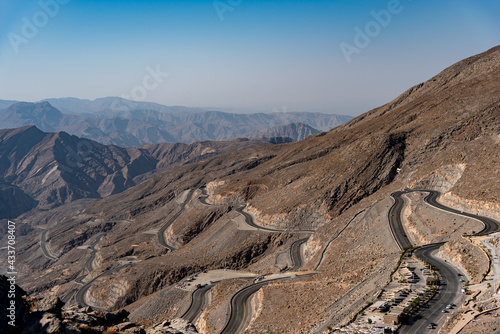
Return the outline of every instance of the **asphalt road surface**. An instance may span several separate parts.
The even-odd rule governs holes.
[[[91,273],[94,269],[92,265],[94,261],[97,251],[94,247],[100,240],[104,235],[104,233],[100,233],[90,238],[92,239],[88,248],[89,250],[90,248],[91,252],[90,256],[87,260],[84,265],[84,268],[89,272],[87,273]]]
[[[189,202],[192,196],[193,192],[191,189],[190,191],[184,202],[180,204],[180,210],[169,220],[162,226],[158,232],[158,236],[159,242],[163,247],[167,248],[171,252],[175,250],[176,249],[166,243],[165,236],[164,234],[166,230],[180,215],[184,210],[185,209],[185,205]]]
[[[477,235],[485,235],[496,232],[500,231],[500,223],[490,218],[465,212],[448,207],[441,204],[436,200],[440,195],[440,193],[436,191],[426,190],[409,190],[405,192],[419,192],[417,191],[426,192],[430,193],[423,200],[432,206],[433,206],[439,209],[471,218],[479,220],[484,224],[484,229],[475,234]]]
[[[394,237],[398,246],[401,250],[412,247],[412,245],[408,237],[405,232],[404,228],[401,221],[401,215],[402,209],[405,203],[401,195],[407,192],[399,191],[391,194],[392,197],[395,201],[393,205],[390,209],[388,213],[388,218],[391,230]]]
[[[422,246],[415,250],[415,255],[434,266],[440,275],[442,284],[438,293],[428,305],[428,308],[421,313],[422,319],[417,320],[413,325],[403,327],[401,333],[406,333],[413,334],[422,333],[427,331],[427,326],[431,323],[436,323],[447,314],[441,312],[460,292],[460,285],[457,271],[451,266],[439,258],[433,257],[431,253],[442,245],[442,243]],[[401,214],[404,203],[401,195],[412,192],[426,192],[430,193],[424,199],[425,202],[436,208],[449,212],[480,220],[484,224],[484,228],[475,235],[482,235],[497,232],[500,228],[500,224],[494,220],[489,218],[460,211],[443,205],[437,202],[440,193],[436,191],[423,189],[421,190],[411,190],[399,191],[391,194],[395,201],[388,214],[391,231],[400,249],[412,246],[404,230],[401,220]]]
[[[239,213],[244,216],[246,224],[257,229],[262,231],[275,232],[283,232],[285,231],[273,229],[260,226],[254,223],[253,218],[247,213],[242,210],[247,206],[245,205],[241,205],[237,207],[235,207],[235,210]]]
[[[230,303],[231,309],[230,317],[226,325],[220,334],[235,334],[244,330],[248,326],[251,319],[251,313],[249,309],[248,301],[252,294],[258,291],[259,289],[273,281],[289,279],[292,280],[304,278],[312,276],[314,274],[308,274],[295,277],[287,276],[254,283],[241,289],[235,294],[233,296]]]
[[[247,303],[252,294],[256,292],[261,288],[269,283],[275,280],[269,280],[252,284],[238,291],[231,299],[230,304],[231,308],[231,312],[229,320],[224,328],[220,334],[234,334],[244,330],[244,328],[250,319],[251,312],[249,312]]]
[[[301,249],[301,245],[306,242],[309,238],[305,238],[296,241],[293,243],[290,249],[290,255],[292,263],[292,267],[287,271],[297,271],[302,265]]]
[[[41,245],[41,249],[43,253],[43,255],[49,259],[54,261],[58,259],[57,258],[51,255],[47,248],[46,243],[46,235],[48,231],[46,230],[44,230],[41,234],[41,239],[40,243]]]
[[[89,305],[85,302],[85,295],[87,291],[95,280],[99,278],[114,272],[117,272],[126,267],[127,265],[123,266],[122,266],[109,270],[107,270],[103,272],[86,283],[78,290],[75,296],[76,301],[80,307],[85,307]]]
[[[410,326],[403,326],[400,333],[409,334],[416,334],[425,333],[427,331],[427,326],[431,323],[439,323],[448,313],[442,313],[442,311],[448,304],[453,303],[460,292],[460,285],[458,273],[452,266],[442,260],[432,256],[431,253],[439,248],[443,243],[422,246],[415,250],[415,256],[431,264],[439,274],[441,281],[446,283],[440,285],[437,295],[428,303],[426,308],[419,314],[421,318],[417,320]]]
[[[239,205],[234,208],[237,212],[244,216],[246,224],[252,227],[261,231],[273,232],[277,232],[300,233],[314,233],[314,230],[299,230],[295,231],[281,230],[263,227],[259,225],[255,224],[254,220],[253,220],[252,216],[242,210],[246,207],[246,203],[245,205]],[[210,206],[215,206],[206,202],[208,195],[205,186],[201,188],[202,195],[199,198],[199,200],[202,204]]]
[[[206,202],[207,197],[208,199],[208,194],[205,187],[200,188],[200,189],[202,193],[200,197],[197,199],[203,204],[209,206],[213,206],[213,204],[210,204]]]
[[[194,322],[201,312],[205,304],[205,294],[216,284],[208,284],[203,287],[199,288],[192,294],[192,298],[191,303],[189,309],[180,317],[192,323]]]

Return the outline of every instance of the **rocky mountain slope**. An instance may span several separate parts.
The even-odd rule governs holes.
[[[101,198],[120,192],[137,184],[154,174],[176,165],[180,165],[208,158],[220,153],[253,145],[270,144],[266,139],[248,140],[244,139],[222,142],[207,142],[188,144],[165,144],[147,145],[140,148],[125,148],[104,145],[64,133],[44,133],[33,125],[16,129],[0,130],[0,218],[13,218],[35,207],[48,208],[83,198]],[[59,114],[43,113],[44,109],[42,108],[43,119],[47,120]]]
[[[44,257],[40,248],[40,233],[23,236],[19,260],[35,275],[21,280],[24,289],[30,292],[63,296],[78,288],[75,279],[86,274],[94,280],[86,293],[87,301],[105,309],[152,310],[135,313],[143,322],[179,317],[189,304],[191,295],[177,285],[180,281],[203,270],[225,268],[260,274],[277,274],[283,271],[278,259],[289,256],[292,243],[304,238],[302,271],[315,272],[307,278],[270,283],[252,300],[256,308],[248,333],[328,333],[327,328],[344,324],[380,293],[398,262],[400,251],[392,237],[386,216],[392,203],[388,195],[406,186],[440,190],[448,200],[458,200],[467,209],[480,207],[493,217],[497,213],[500,187],[500,111],[500,46],[453,65],[429,80],[411,88],[392,101],[326,133],[315,134],[300,142],[277,145],[253,146],[220,154],[210,159],[175,167],[132,188],[89,205],[85,210],[71,213],[49,226],[47,242],[56,258],[51,260]],[[224,325],[231,295],[248,282],[239,279],[216,284],[206,307],[195,325],[205,333],[218,333]],[[245,226],[241,210],[242,204],[258,225],[278,231],[263,230]],[[95,251],[95,258],[88,269],[83,265],[91,252]],[[171,252],[160,240],[171,246]]]
[[[206,111],[181,107],[167,107],[155,104],[141,103],[115,98],[106,98],[93,101],[73,99],[53,99],[37,103],[15,102],[3,111],[0,104],[0,124],[2,128],[15,128],[30,125],[34,125],[45,132],[65,132],[106,144],[112,144],[124,147],[137,147],[144,144],[171,143],[179,142],[190,143],[208,140],[226,141],[241,137],[258,137],[265,136],[269,138],[287,135],[295,141],[303,139],[306,135],[320,131],[325,131],[348,121],[352,117],[313,113],[307,113],[233,114],[215,111]],[[295,129],[298,125],[289,125],[298,122],[303,123],[314,129]],[[51,103],[64,109],[64,113],[54,107]],[[133,107],[142,109],[129,109]],[[4,105],[9,105],[6,100]]]

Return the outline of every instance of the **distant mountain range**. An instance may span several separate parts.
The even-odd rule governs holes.
[[[122,148],[112,145],[103,145],[94,141],[80,138],[63,132],[57,133],[44,133],[34,126],[0,131],[0,218],[13,218],[35,207],[48,208],[83,198],[100,198],[121,192],[141,182],[152,175],[168,169],[173,166],[186,164],[211,157],[224,152],[256,145],[269,145],[270,141],[263,139],[243,139],[220,142],[205,141],[200,143],[186,144],[160,144],[148,145],[138,148]],[[48,111],[41,119],[48,121],[59,116]],[[281,141],[274,139],[272,143]]]
[[[123,147],[137,147],[144,144],[171,143],[177,142],[190,143],[208,140],[229,140],[237,138],[276,137],[288,137],[295,141],[301,140],[311,134],[329,130],[350,120],[352,117],[329,114],[298,112],[287,112],[244,114],[229,113],[177,106],[169,107],[153,103],[137,102],[115,97],[108,97],[92,101],[72,98],[51,99],[36,103],[0,100],[0,127],[4,129],[35,125],[43,131],[52,132],[64,131],[77,136],[94,140],[104,144],[112,144]]]

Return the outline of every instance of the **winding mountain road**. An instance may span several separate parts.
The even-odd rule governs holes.
[[[259,225],[255,224],[255,223],[252,216],[246,212],[242,211],[248,205],[241,205],[234,208],[239,213],[244,216],[246,224],[261,231],[271,232],[286,233],[313,233],[316,231],[312,230],[282,230],[263,227]]]
[[[189,309],[180,317],[191,322],[194,322],[201,312],[205,305],[205,294],[216,284],[209,284],[194,291],[191,298],[191,303]],[[304,243],[309,239],[307,237],[294,242],[291,246],[290,251],[290,255],[292,263],[292,267],[287,270],[289,271],[297,271],[303,264],[300,247]],[[244,298],[243,303],[240,303],[238,298],[237,305],[242,305],[243,309],[246,307],[245,302],[251,295],[260,289],[266,281],[257,283],[245,288],[245,297],[238,297],[240,298]],[[232,310],[236,308],[235,305]],[[242,312],[238,310],[237,313]],[[236,316],[237,319],[240,316]]]
[[[404,204],[404,200],[401,196],[408,193],[415,192],[425,192],[430,193],[423,199],[426,203],[438,209],[448,212],[460,215],[478,220],[482,222],[484,226],[482,230],[474,235],[484,235],[496,232],[500,230],[500,223],[490,218],[465,212],[448,207],[436,201],[441,194],[437,191],[431,190],[416,190],[410,190],[398,191],[391,194],[391,196],[395,201],[395,202],[389,211],[388,217],[393,234],[398,245],[402,249],[412,247],[412,245],[407,236],[401,221],[401,214]]]
[[[500,231],[500,223],[490,218],[465,212],[448,207],[436,201],[440,195],[440,193],[436,191],[428,190],[407,190],[407,192],[430,192],[424,199],[425,202],[436,208],[449,212],[471,218],[476,219],[480,221],[484,224],[484,228],[474,235],[485,235]]]
[[[170,219],[162,226],[158,232],[158,238],[159,242],[163,247],[168,249],[171,252],[175,250],[175,248],[167,244],[167,243],[165,239],[165,232],[178,217],[184,212],[186,204],[189,202],[192,197],[193,193],[193,190],[189,190],[189,192],[186,198],[183,202],[179,204],[180,208],[180,210]]]
[[[432,255],[443,243],[420,246],[414,251],[414,255],[429,263],[434,267],[441,277],[442,284],[436,297],[430,302],[429,307],[421,313],[422,319],[417,320],[413,325],[403,327],[400,333],[415,334],[425,332],[425,329],[429,323],[437,323],[443,316],[441,310],[454,300],[460,292],[460,285],[457,270],[446,262]],[[439,191],[420,189],[413,190],[407,189],[403,191],[394,192],[391,196],[395,201],[388,214],[388,219],[393,236],[400,249],[411,248],[412,245],[403,227],[401,213],[405,202],[401,195],[412,192],[425,192],[430,193],[423,199],[426,203],[438,209],[452,213],[476,219],[482,222],[485,227],[475,235],[483,235],[499,231],[500,229],[500,224],[494,220],[490,218],[463,212],[446,206],[436,201],[440,195]]]
[[[87,249],[91,249],[91,253],[90,256],[84,264],[84,268],[88,271],[89,274],[94,270],[93,265],[97,251],[94,247],[101,239],[104,235],[104,233],[99,233],[89,238],[91,239],[89,247]]]
[[[415,250],[415,256],[431,264],[438,272],[442,281],[447,283],[439,286],[438,294],[428,303],[428,308],[424,309],[420,314],[421,318],[417,320],[410,326],[402,326],[400,333],[411,334],[419,334],[425,332],[429,323],[437,323],[448,314],[441,311],[446,308],[447,305],[454,302],[460,290],[460,285],[458,273],[454,268],[443,260],[437,258],[432,255],[433,252],[438,250],[443,243],[422,246]]]
[[[56,261],[58,258],[52,255],[51,254],[48,250],[46,243],[46,235],[48,231],[46,230],[44,230],[41,234],[41,238],[40,243],[41,249],[44,256],[51,260]]]
[[[243,330],[249,324],[251,313],[248,309],[249,309],[248,301],[250,297],[264,286],[273,281],[288,279],[293,279],[293,276],[287,276],[254,283],[241,289],[231,298],[231,304],[230,302],[231,312],[230,317],[226,325],[220,334],[229,333],[233,334]],[[303,264],[300,248],[302,244],[306,242],[309,238],[304,238],[294,242],[289,250],[293,265],[288,271],[297,271]],[[304,275],[296,278],[307,277],[311,275]]]
[[[117,272],[123,269],[129,265],[125,265],[123,266],[117,267],[113,269],[107,270],[103,272],[89,281],[85,283],[84,284],[77,292],[75,296],[76,302],[80,305],[78,306],[83,307],[90,306],[86,303],[85,299],[85,295],[87,291],[95,280],[99,278],[115,272]]]
[[[243,210],[246,208],[247,204],[243,204],[234,207],[235,211],[242,215],[245,219],[245,223],[249,226],[258,230],[267,232],[282,233],[307,233],[311,234],[315,232],[314,230],[282,230],[269,228],[258,225],[255,223],[252,216]],[[206,200],[208,197],[205,187],[200,188],[202,193],[198,200],[203,204],[209,206],[218,206],[216,205],[207,203]]]
[[[293,243],[290,249],[290,256],[292,263],[292,267],[287,271],[296,271],[302,267],[302,264],[301,247],[308,239],[309,238],[305,238],[298,240]]]
[[[201,189],[200,187],[201,192],[201,196],[198,198],[199,202],[207,206],[216,206],[212,204],[206,202],[206,200],[209,196],[206,190],[206,187],[202,187]]]
[[[405,203],[401,195],[407,193],[404,191],[399,191],[391,194],[391,196],[395,201],[395,202],[388,212],[388,218],[392,234],[398,246],[401,250],[413,247],[406,233],[402,223],[401,218],[402,209]]]
[[[208,284],[203,287],[199,288],[193,292],[190,307],[181,317],[182,318],[192,323],[193,323],[200,314],[206,302],[205,295],[215,284]]]
[[[248,301],[252,294],[258,291],[259,289],[273,281],[284,279],[289,277],[282,278],[258,282],[245,287],[239,290],[231,299],[230,304],[231,310],[230,317],[226,325],[220,334],[233,334],[238,333],[244,329],[243,327],[248,323],[251,312],[248,311]]]

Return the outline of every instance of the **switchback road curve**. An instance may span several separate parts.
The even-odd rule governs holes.
[[[99,278],[114,272],[118,272],[128,266],[129,265],[125,265],[109,270],[107,270],[103,272],[86,283],[78,290],[75,297],[76,301],[80,307],[84,307],[88,306],[88,305],[85,300],[85,295],[87,291],[95,280]]]
[[[280,278],[278,279],[263,281],[255,283],[243,288],[233,295],[230,302],[231,312],[229,320],[224,328],[220,334],[234,334],[240,332],[245,328],[242,328],[249,320],[250,311],[249,313],[248,310],[247,303],[252,294],[258,291],[259,289],[273,281],[285,278]]]
[[[199,288],[193,292],[190,307],[181,317],[182,318],[192,323],[194,322],[201,312],[202,308],[204,307],[205,301],[205,294],[216,284],[208,284],[203,287]]]
[[[431,302],[429,308],[421,313],[422,318],[416,322],[411,326],[406,326],[402,328],[401,333],[412,334],[423,333],[429,323],[438,322],[443,315],[441,311],[451,302],[459,292],[460,286],[458,277],[458,273],[452,266],[438,258],[432,256],[432,252],[438,249],[443,243],[422,246],[414,251],[415,256],[431,264],[438,272],[444,285],[441,285],[437,295]],[[403,227],[401,215],[404,201],[401,195],[412,192],[426,192],[429,194],[423,199],[426,203],[438,209],[476,219],[482,222],[485,227],[475,235],[482,235],[500,231],[500,224],[494,220],[490,218],[463,212],[446,206],[436,201],[440,195],[439,191],[420,189],[412,190],[408,190],[400,191],[391,194],[395,201],[388,214],[391,231],[400,249],[411,248],[412,245]]]
[[[292,267],[287,271],[296,271],[302,267],[301,246],[304,243],[308,240],[308,238],[305,238],[298,240],[293,243],[290,249],[290,256],[292,263]]]
[[[235,211],[242,215],[245,219],[245,223],[250,226],[258,230],[267,232],[284,233],[308,233],[310,234],[316,232],[313,230],[282,230],[269,228],[258,225],[254,223],[253,217],[249,214],[242,210],[248,205],[244,204],[241,204],[234,207]],[[198,198],[199,202],[205,205],[210,206],[218,206],[216,205],[207,203],[206,200],[208,197],[205,187],[200,188],[202,195]]]
[[[170,225],[177,219],[184,210],[186,205],[190,200],[193,194],[193,190],[189,190],[189,192],[186,198],[180,205],[180,210],[170,219],[162,226],[158,232],[158,238],[159,242],[163,247],[168,249],[171,252],[175,250],[172,246],[168,245],[165,239],[165,232]]]
[[[191,303],[189,309],[180,317],[190,322],[194,322],[201,312],[204,306],[205,302],[205,294],[216,284],[209,284],[194,291],[192,295]],[[301,245],[306,242],[309,238],[304,238],[294,242],[290,249],[290,255],[292,263],[292,267],[287,270],[289,271],[297,271],[302,265],[302,258],[300,250]],[[250,295],[258,290],[251,289]],[[259,289],[263,285],[259,284]]]
[[[421,318],[416,321],[410,326],[403,326],[400,333],[409,334],[416,334],[425,333],[429,323],[437,323],[443,317],[448,314],[441,312],[445,309],[447,305],[453,302],[460,288],[458,273],[452,266],[442,260],[432,256],[432,253],[445,243],[439,243],[437,244],[431,244],[420,247],[414,251],[414,255],[422,260],[427,262],[433,266],[438,272],[441,280],[446,283],[439,286],[438,294],[428,303],[428,308],[423,310],[420,314]]]
[[[104,235],[104,233],[100,233],[90,238],[91,239],[92,239],[88,248],[88,249],[92,250],[89,257],[86,262],[85,261],[84,267],[88,272],[89,274],[94,270],[93,265],[93,263],[95,259],[97,251],[95,248],[95,246],[101,239]]]
[[[475,235],[485,235],[490,234],[496,232],[500,230],[500,223],[490,218],[465,212],[458,210],[445,206],[437,201],[438,197],[440,196],[440,192],[429,190],[408,190],[405,192],[430,192],[424,199],[424,201],[432,206],[445,211],[475,219],[479,220],[484,224],[484,228]]]
[[[41,234],[41,238],[40,243],[41,249],[44,256],[53,261],[56,261],[58,258],[51,255],[47,248],[46,241],[46,235],[48,231],[49,230],[44,230]]]
[[[415,190],[410,190],[398,191],[391,194],[391,197],[396,201],[389,210],[388,217],[392,233],[400,249],[413,247],[406,234],[401,219],[401,215],[404,204],[404,200],[401,196],[408,193],[415,192],[425,192],[430,193],[423,199],[426,203],[438,209],[460,215],[479,220],[483,223],[484,228],[475,235],[484,235],[496,232],[500,230],[500,223],[490,218],[465,212],[448,207],[436,201],[440,195],[439,191],[420,189]]]

